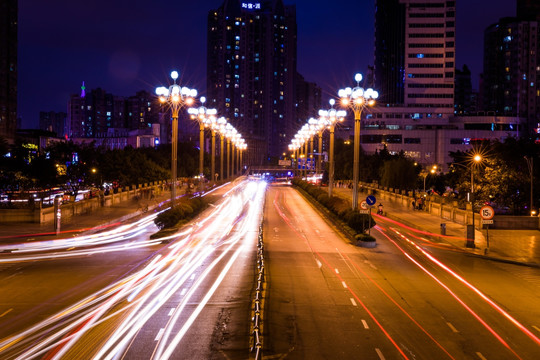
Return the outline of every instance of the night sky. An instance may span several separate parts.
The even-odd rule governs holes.
[[[175,68],[181,73],[181,85],[198,88],[200,94],[204,95],[206,84],[206,27],[208,10],[219,8],[223,0],[190,1],[180,0],[96,0],[84,1],[62,0],[20,0],[19,5],[18,106],[23,128],[38,128],[39,111],[67,111],[67,104],[70,94],[79,93],[83,79],[87,89],[101,88],[114,95],[129,96],[142,89],[153,92],[157,85],[168,85],[170,71]],[[342,87],[353,85],[354,72],[365,73],[368,65],[373,65],[374,0],[334,0],[330,1],[312,0],[285,0],[285,4],[295,4],[297,11],[298,39],[298,71],[308,80],[319,84],[325,94],[323,98],[324,103]],[[457,0],[457,20],[456,59],[458,68],[467,63],[473,74],[473,87],[477,88],[478,76],[482,70],[483,30],[503,16],[515,16],[515,0]]]

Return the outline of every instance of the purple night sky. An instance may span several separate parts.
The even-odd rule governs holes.
[[[57,0],[50,1],[26,0],[19,2],[18,106],[23,128],[38,128],[39,111],[67,111],[67,103],[70,95],[79,92],[83,79],[87,89],[100,88],[116,95],[129,96],[142,89],[153,92],[156,86],[168,84],[170,71],[175,68],[181,73],[181,85],[197,88],[202,95],[205,91],[206,61],[206,26],[208,10],[219,8],[223,0],[192,1],[138,0],[95,0],[87,1]],[[296,4],[298,32],[298,70],[307,80],[317,82],[324,89],[324,103],[342,87],[352,85],[355,71],[365,73],[368,65],[373,65],[374,0],[336,0],[332,1],[308,0],[285,0],[285,4]],[[483,32],[487,26],[506,16],[515,16],[515,0],[481,0],[463,1],[457,0],[457,66],[468,65],[473,75],[473,87],[477,88],[478,76],[482,70]]]

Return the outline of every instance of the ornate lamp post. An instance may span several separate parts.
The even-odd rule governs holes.
[[[189,108],[188,111],[192,119],[197,120],[199,124],[199,145],[200,149],[199,164],[199,185],[202,191],[204,173],[203,175],[204,157],[204,129],[207,122],[211,122],[211,119],[215,119],[217,113],[217,109],[207,109],[204,105],[206,98],[202,96],[200,100],[203,105],[198,108]],[[210,176],[213,177],[213,174]]]
[[[178,115],[180,108],[186,105],[191,105],[197,95],[197,90],[179,86],[176,82],[179,75],[177,71],[171,71],[171,77],[173,80],[173,85],[170,85],[168,88],[163,86],[156,88],[156,95],[158,95],[161,103],[167,103],[171,109],[172,117],[172,145],[171,168],[172,177],[171,198],[171,207],[174,207],[176,198],[177,166],[178,138]]]
[[[346,111],[342,110],[336,110],[332,107],[335,103],[335,99],[330,99],[331,109],[327,110],[320,110],[319,113],[320,118],[326,123],[329,129],[330,133],[329,158],[329,178],[328,193],[330,197],[332,196],[334,176],[334,131],[336,123],[343,121],[346,115]]]
[[[483,160],[482,156],[479,154],[475,154],[472,156],[471,167],[471,197],[470,195],[471,204],[472,226],[471,239],[467,239],[466,246],[466,247],[475,248],[475,230],[474,207],[474,166],[479,163]]]
[[[210,116],[205,123],[205,126],[209,128],[211,132],[211,171],[210,175],[212,184],[214,184],[217,180],[217,176],[215,176],[215,172],[216,142],[216,133],[219,129],[218,119],[214,116]]]
[[[224,117],[220,117],[217,121],[218,128],[220,136],[220,180],[224,180],[224,140],[226,136],[226,128],[227,122],[225,118]]]
[[[359,160],[360,138],[360,121],[362,112],[366,106],[373,106],[378,96],[378,92],[370,88],[365,90],[360,86],[360,82],[362,79],[362,75],[358,73],[355,76],[355,81],[357,82],[357,86],[351,89],[350,87],[345,88],[338,91],[338,95],[341,99],[342,106],[351,108],[354,113],[354,117],[355,121],[354,126],[354,150],[353,173],[353,186],[352,209],[355,210],[358,206],[358,193],[359,171]]]

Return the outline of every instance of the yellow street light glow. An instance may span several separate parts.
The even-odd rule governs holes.
[[[482,159],[481,155],[477,154],[473,157],[473,160],[476,162],[480,162]]]

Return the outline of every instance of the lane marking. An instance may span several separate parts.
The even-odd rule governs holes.
[[[337,274],[339,274],[339,271],[336,267],[335,272]]]
[[[322,263],[317,259],[316,258],[316,262],[318,266],[318,268],[321,268],[322,267]]]
[[[185,295],[185,294],[187,290],[187,288],[183,288],[180,294],[181,296]]]
[[[165,328],[161,328],[155,338],[154,341],[159,341],[161,338],[165,330]]]
[[[355,298],[350,298],[350,300],[353,306],[357,306],[357,304],[354,299]]]
[[[533,328],[540,332],[540,328],[534,325],[532,325]]]
[[[169,317],[173,315],[172,314],[174,313],[175,308],[171,308],[168,314]]]
[[[480,352],[476,352],[476,355],[482,360],[487,360]]]
[[[342,281],[342,284],[344,288],[347,288],[347,286],[345,282],[346,281]]]
[[[385,358],[380,349],[376,348],[375,349],[375,350],[377,354],[381,360],[385,360]]]
[[[3,317],[4,316],[13,310],[13,308],[11,308],[5,311],[5,312],[0,315],[0,317]]]
[[[365,320],[361,320],[362,323],[365,329],[369,329],[369,327],[366,321]]]
[[[190,278],[192,280],[194,280],[195,276],[195,274],[193,273]]]
[[[454,333],[458,333],[459,331],[449,322],[447,322],[447,324]]]

